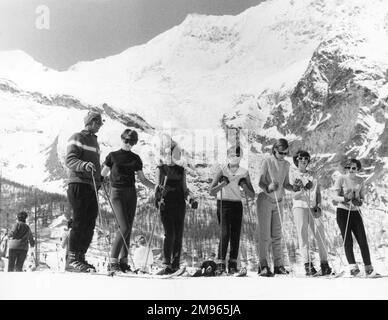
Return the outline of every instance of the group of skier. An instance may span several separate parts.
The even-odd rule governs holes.
[[[292,192],[292,210],[298,236],[298,240],[305,271],[307,276],[322,275],[329,275],[333,273],[332,269],[329,265],[324,226],[320,218],[322,214],[322,200],[319,182],[307,168],[312,158],[306,150],[298,150],[293,157],[293,162],[297,170],[290,171],[290,164],[285,158],[289,153],[289,146],[286,139],[277,139],[272,148],[272,155],[263,160],[259,175],[259,191],[257,197],[256,205],[259,229],[259,255],[258,272],[259,276],[270,277],[275,274],[286,275],[290,272],[284,267],[282,246],[283,228],[283,213],[285,190]],[[227,273],[237,273],[237,262],[242,216],[242,198],[239,187],[243,189],[246,197],[254,198],[255,194],[248,171],[238,166],[242,156],[242,151],[238,145],[228,149],[228,162],[216,174],[212,182],[210,194],[217,195],[217,214],[221,228],[221,237],[218,256],[219,261],[218,268],[222,273],[226,268],[226,254],[229,241],[230,249]],[[360,209],[365,197],[365,187],[364,180],[356,174],[361,170],[361,162],[356,159],[350,159],[344,166],[344,173],[336,180],[334,188],[335,193],[334,200],[338,203],[336,213],[337,222],[343,239],[346,257],[350,266],[350,273],[353,277],[359,274],[360,270],[355,260],[353,249],[353,234],[359,244],[365,268],[365,276],[372,276],[376,275],[371,263],[368,243]],[[314,236],[318,245],[320,261],[320,271],[315,270],[309,244],[309,231]],[[272,249],[274,267],[272,272],[268,262],[269,249]]]
[[[69,137],[65,162],[69,172],[67,194],[72,210],[72,223],[66,240],[67,249],[65,270],[73,272],[94,272],[96,268],[86,260],[85,255],[91,243],[99,210],[98,193],[101,188],[107,193],[104,182],[109,175],[110,187],[109,201],[118,225],[110,253],[108,271],[115,272],[133,272],[128,260],[132,227],[136,213],[137,195],[135,184],[137,180],[155,192],[155,200],[165,232],[163,247],[163,267],[157,274],[171,274],[179,270],[187,200],[194,209],[198,206],[187,186],[185,168],[179,164],[183,152],[173,140],[164,152],[164,156],[157,168],[154,183],[144,177],[142,159],[130,149],[139,142],[136,130],[126,129],[121,135],[121,148],[108,154],[101,165],[100,160],[100,150],[96,134],[103,124],[101,113],[91,110],[84,119],[85,128]],[[237,265],[243,213],[243,199],[257,199],[256,203],[259,231],[259,251],[258,274],[265,277],[290,274],[284,266],[282,245],[283,231],[283,209],[286,190],[292,194],[292,210],[305,271],[308,276],[319,274],[326,275],[332,274],[332,269],[329,265],[324,226],[320,218],[322,214],[322,200],[319,182],[308,169],[311,157],[307,151],[299,149],[293,157],[295,170],[290,171],[290,164],[285,158],[290,154],[287,139],[277,139],[272,148],[272,154],[262,162],[259,174],[258,195],[253,187],[248,169],[239,166],[244,150],[237,144],[227,149],[227,162],[216,171],[208,192],[217,198],[217,216],[221,232],[218,250],[217,263],[207,263],[211,275],[227,273],[234,274],[239,271]],[[361,162],[352,158],[345,166],[345,172],[335,183],[335,199],[338,203],[336,215],[338,224],[344,243],[345,253],[353,276],[361,273],[354,258],[352,232],[359,243],[367,276],[374,274],[360,208],[365,197],[364,181],[357,174],[361,169]],[[318,245],[320,261],[320,272],[315,269],[309,246],[309,231],[315,238]],[[23,233],[23,247],[29,240],[32,245],[31,232],[26,231],[22,220],[13,228],[10,237]],[[24,252],[12,251],[12,261],[22,259]],[[269,252],[271,248],[273,259],[273,272],[270,267]],[[230,247],[228,265],[226,260],[229,243]]]
[[[110,185],[110,201],[119,227],[111,249],[108,270],[115,272],[126,272],[133,271],[128,261],[129,244],[137,203],[136,179],[155,192],[156,203],[165,232],[163,247],[163,267],[159,274],[171,274],[179,269],[186,207],[186,200],[191,196],[186,181],[186,169],[179,165],[182,154],[178,145],[173,140],[164,153],[164,157],[157,168],[154,183],[147,179],[142,171],[143,165],[141,158],[130,149],[138,142],[138,133],[128,128],[121,134],[122,148],[108,154],[100,169],[100,152],[96,134],[103,124],[101,113],[91,110],[84,119],[85,129],[70,138],[67,147],[66,165],[69,169],[68,198],[73,210],[73,225],[69,235],[69,249],[65,270],[79,272],[94,271],[95,267],[86,261],[85,254],[90,244],[98,212],[98,191],[104,179],[109,175]],[[307,275],[314,275],[318,272],[314,267],[309,244],[309,231],[314,236],[318,244],[320,261],[320,274],[325,275],[331,274],[333,269],[329,266],[324,227],[320,218],[322,201],[319,182],[308,169],[311,158],[307,151],[301,149],[292,157],[296,168],[290,175],[290,164],[285,158],[289,153],[289,146],[286,139],[277,139],[272,148],[272,154],[262,162],[259,177],[259,190],[256,203],[259,231],[259,252],[258,275],[268,277],[278,274],[289,274],[288,270],[284,267],[282,246],[283,226],[282,222],[285,190],[292,193],[293,213],[298,235],[298,240]],[[243,155],[242,149],[238,144],[227,149],[227,162],[216,172],[210,187],[210,195],[217,197],[217,216],[221,231],[218,253],[217,272],[238,273],[237,262],[243,211],[243,195],[254,199],[256,195],[248,170],[239,166]],[[363,180],[357,174],[361,169],[361,162],[352,158],[345,166],[345,173],[335,183],[337,207],[337,222],[343,238],[346,256],[351,268],[351,274],[355,275],[360,272],[354,258],[352,232],[359,243],[367,276],[374,273],[371,263],[367,240],[360,209],[365,195]],[[273,257],[273,272],[271,271],[268,255],[271,246]],[[226,260],[229,243],[230,247],[228,266]],[[195,209],[197,204],[191,197],[190,202]]]

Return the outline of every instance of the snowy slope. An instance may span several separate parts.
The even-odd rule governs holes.
[[[373,42],[376,48],[372,53],[379,59],[387,55],[381,44],[386,41],[386,15],[388,11],[388,3],[379,0],[367,1],[355,0],[345,1],[329,0],[323,1],[309,0],[295,1],[274,0],[265,2],[236,16],[211,16],[189,15],[182,24],[171,29],[145,44],[131,48],[117,55],[89,62],[81,62],[62,72],[48,70],[20,52],[0,54],[0,76],[14,81],[25,89],[42,92],[68,94],[82,99],[92,104],[107,102],[120,109],[139,113],[154,126],[167,119],[180,127],[214,127],[223,113],[233,107],[233,98],[244,93],[257,93],[267,88],[278,89],[282,86],[294,85],[306,69],[308,61],[319,43],[337,34],[348,33],[358,37],[364,37]],[[22,67],[15,68],[13,61],[18,61]]]

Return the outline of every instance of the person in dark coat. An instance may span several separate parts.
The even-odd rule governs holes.
[[[28,252],[29,246],[34,247],[35,243],[31,230],[27,224],[26,225],[26,221],[28,214],[24,211],[20,211],[17,216],[17,222],[12,228],[8,234],[9,239],[8,243],[9,247],[9,251],[8,272],[23,272],[23,265],[26,258]]]

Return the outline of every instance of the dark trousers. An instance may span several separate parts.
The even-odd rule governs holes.
[[[19,249],[9,249],[8,266],[8,272],[14,272],[12,271],[21,272],[23,271],[23,265],[27,255],[27,250]]]
[[[222,200],[222,215],[220,214],[221,208],[221,201],[217,199],[217,213],[218,223],[221,224],[221,240],[219,244],[218,253],[218,259],[225,260],[226,258],[228,246],[230,241],[230,247],[229,260],[233,261],[237,260],[239,248],[243,209],[242,202]]]
[[[110,196],[111,200],[119,225],[119,229],[116,233],[114,241],[111,250],[111,258],[118,258],[120,254],[120,258],[127,258],[128,254],[127,246],[129,248],[131,232],[136,210],[137,196],[135,187],[121,188],[116,188],[112,187]],[[124,243],[123,236],[125,240]]]
[[[88,184],[78,183],[70,183],[68,187],[67,193],[69,201],[73,211],[73,225],[69,237],[69,251],[85,254],[88,249],[93,237],[96,220],[98,213],[98,206],[94,187]]]
[[[185,213],[185,203],[170,203],[166,202],[164,210],[161,210],[161,220],[165,231],[163,248],[164,252],[164,259],[163,263],[169,266],[172,262],[172,268],[179,268],[180,264],[180,258],[182,245],[184,225]]]
[[[345,239],[345,233],[348,216],[349,213],[349,220],[347,229],[346,234],[346,239],[344,244],[346,257],[349,264],[355,264],[356,262],[354,255],[353,248],[353,242],[352,233],[353,233],[358,243],[360,248],[363,261],[365,265],[371,265],[370,254],[366,234],[362,218],[358,211],[349,211],[341,208],[337,208],[337,212],[336,219],[341,232],[342,238]]]

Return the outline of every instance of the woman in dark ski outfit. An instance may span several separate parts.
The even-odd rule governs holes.
[[[334,200],[338,202],[336,214],[337,221],[344,243],[344,247],[347,259],[350,266],[350,274],[355,277],[361,273],[355,259],[353,249],[353,234],[359,245],[365,268],[365,275],[370,277],[377,276],[371,262],[369,247],[365,229],[361,213],[361,209],[365,196],[365,180],[356,174],[361,170],[361,162],[356,159],[350,159],[345,166],[345,174],[338,177],[335,183],[334,188],[336,194]]]
[[[126,272],[131,271],[128,261],[128,251],[131,232],[136,210],[137,198],[137,194],[135,186],[135,174],[143,184],[149,188],[154,189],[155,185],[145,177],[142,170],[143,166],[141,159],[138,155],[132,152],[131,149],[138,141],[138,135],[135,130],[127,129],[121,134],[122,145],[121,149],[114,152],[109,153],[103,165],[102,176],[106,176],[110,173],[111,190],[110,195],[111,200],[119,225],[119,229],[116,234],[111,250],[110,264],[108,266],[108,271],[119,272]]]
[[[181,158],[181,152],[176,143],[172,141],[166,152],[164,163],[157,167],[155,180],[158,187],[155,198],[159,203],[159,207],[161,218],[165,233],[163,248],[163,262],[164,268],[158,272],[159,275],[170,274],[176,271],[180,268],[180,259],[182,244],[186,206],[186,199],[190,193],[186,184],[186,173],[184,168],[176,164]],[[196,202],[191,201],[194,205],[191,207],[196,208]],[[166,178],[165,188],[163,187]],[[163,204],[160,204],[161,197]]]

